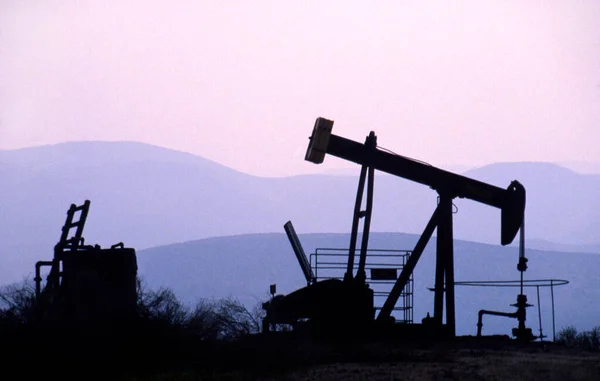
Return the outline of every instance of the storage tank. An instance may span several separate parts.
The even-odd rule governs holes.
[[[62,281],[60,287],[60,292],[66,319],[74,319],[79,322],[106,322],[128,320],[135,316],[137,296],[136,286],[137,268],[136,254],[134,248],[125,248],[122,244],[106,249],[97,247],[62,252]]]

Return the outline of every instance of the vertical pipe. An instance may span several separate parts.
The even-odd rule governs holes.
[[[407,283],[407,287],[405,287],[404,294],[404,321],[406,322],[410,322],[410,313],[409,306],[411,306],[409,296],[410,298],[410,278]],[[406,265],[406,257],[405,255],[401,258],[403,258],[403,269]]]
[[[414,318],[414,308],[413,310],[414,303],[414,278],[411,274],[411,296],[410,294],[411,302],[411,310],[410,314],[411,322],[413,322]]]
[[[409,314],[408,316],[409,311],[408,306],[409,308],[409,303],[408,305],[409,300],[408,298],[410,289],[409,287],[405,287],[403,299],[404,311],[403,315],[404,321],[405,322],[409,322]]]
[[[39,299],[41,292],[41,286],[40,267],[40,262],[37,262],[35,268],[35,289],[36,301],[39,301]]]
[[[553,336],[553,342],[555,342],[555,316],[554,301],[553,284],[553,280],[550,280],[551,293],[552,309],[552,318]]]
[[[543,341],[543,335],[542,326],[541,311],[541,307],[539,290],[539,286],[536,286],[537,292],[538,311],[539,319],[539,325],[540,337],[540,341]]]
[[[525,257],[524,241],[525,239],[524,231],[525,227],[524,226],[525,224],[523,219],[520,229],[520,240],[519,253],[519,257],[521,258]]]
[[[318,247],[315,251],[315,280],[318,281]]]
[[[524,217],[520,228],[520,232],[519,253],[519,262],[520,264],[524,257],[525,259],[525,246],[524,248],[525,242],[524,227],[525,223],[524,222]],[[523,281],[524,275],[524,271],[520,271],[520,294],[523,294],[524,290],[524,279]]]

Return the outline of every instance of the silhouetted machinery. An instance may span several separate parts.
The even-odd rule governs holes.
[[[497,208],[501,209],[501,245],[507,245],[513,241],[523,222],[526,196],[525,188],[515,180],[505,189],[452,173],[412,159],[378,149],[375,133],[371,131],[363,144],[332,134],[333,121],[322,118],[317,118],[304,160],[318,164],[323,162],[326,153],[361,165],[361,169],[354,211],[346,272],[343,280],[331,279],[317,282],[312,280],[296,247],[300,245],[292,230],[288,233],[306,277],[308,285],[287,295],[278,295],[263,306],[267,313],[263,326],[265,332],[274,324],[296,324],[301,320],[326,331],[343,329],[351,325],[353,329],[371,326],[386,326],[395,320],[391,314],[433,232],[437,229],[436,261],[433,316],[423,320],[423,326],[430,332],[451,337],[455,336],[454,262],[453,237],[452,200],[457,197],[470,199]],[[374,174],[375,169],[428,186],[438,193],[438,204],[407,262],[403,268],[377,317],[373,305],[373,292],[366,282],[365,267],[373,202]],[[524,327],[526,300],[524,295],[519,295],[519,334],[525,337],[532,333]],[[357,269],[354,273],[359,221],[364,218],[362,237]],[[365,182],[367,187],[366,209],[361,211]],[[443,321],[444,296],[446,308],[445,325]]]
[[[137,293],[136,288],[137,265],[135,249],[124,247],[123,243],[116,244],[105,250],[98,245],[86,245],[82,235],[91,202],[87,199],[82,206],[72,204],[69,209],[59,242],[54,246],[54,257],[52,261],[40,261],[35,264],[36,300],[40,320],[58,322],[77,325],[86,324],[102,324],[120,322],[133,318],[136,312]],[[50,268],[45,287],[41,289],[41,269],[44,265]],[[79,219],[74,222],[75,214],[79,214]]]

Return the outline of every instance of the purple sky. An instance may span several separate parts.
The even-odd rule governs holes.
[[[3,0],[0,4],[0,150],[75,140],[134,140],[191,152],[251,174],[274,176],[313,172],[322,168],[303,161],[308,136],[318,115],[335,120],[335,133],[361,142],[371,129],[377,133],[380,146],[441,166],[460,164],[472,166],[501,161],[600,161],[600,1],[328,1],[71,1],[29,1]],[[354,167],[329,157],[324,168]]]

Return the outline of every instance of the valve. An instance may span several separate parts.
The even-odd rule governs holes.
[[[526,271],[528,267],[527,266],[528,259],[527,258],[523,256],[524,257],[519,257],[519,261],[517,267],[518,271],[522,272]]]

